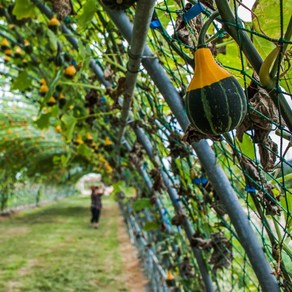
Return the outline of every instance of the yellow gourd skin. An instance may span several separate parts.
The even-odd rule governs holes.
[[[200,48],[194,53],[195,59],[195,68],[194,77],[191,81],[187,90],[189,91],[205,87],[205,86],[210,85],[223,79],[232,76],[230,73],[218,65],[215,61],[209,48]]]
[[[56,16],[54,16],[49,20],[48,25],[50,27],[56,27],[60,25],[60,23],[58,19],[57,20]]]
[[[77,71],[76,70],[74,65],[71,65],[67,67],[64,71],[64,75],[69,78],[73,78],[75,75]]]

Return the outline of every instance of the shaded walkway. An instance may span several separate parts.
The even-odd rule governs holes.
[[[140,270],[136,256],[128,256],[133,253],[133,249],[130,244],[117,205],[108,199],[104,199],[104,207],[101,217],[100,227],[97,231],[89,227],[89,219],[88,198],[68,198],[52,205],[27,211],[9,218],[0,218],[0,291],[31,291],[144,291],[145,280]]]

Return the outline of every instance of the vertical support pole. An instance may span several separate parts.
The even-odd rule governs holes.
[[[258,241],[256,236],[240,203],[231,186],[229,181],[220,165],[216,161],[215,155],[205,139],[192,145],[197,155],[221,201],[222,201],[239,237],[241,244],[245,250],[255,273],[263,290],[272,292],[279,291],[279,285],[265,256],[263,250]],[[186,130],[190,123],[178,92],[173,85],[157,59],[153,58],[153,54],[148,46],[145,45],[144,56],[151,56],[151,58],[145,58],[142,62],[145,68],[171,109],[182,129]],[[120,30],[122,34],[129,42],[132,34],[132,24],[124,12],[116,12],[106,8],[106,11],[112,20]]]
[[[144,48],[150,23],[154,9],[155,1],[157,0],[150,0],[146,1],[138,1],[134,22],[133,29],[133,33],[131,39],[130,48],[128,53],[129,59],[127,66],[126,81],[126,86],[123,103],[120,122],[120,126],[118,134],[117,144],[120,145],[121,140],[124,134],[131,105],[131,104],[135,89],[137,76],[138,74]]]

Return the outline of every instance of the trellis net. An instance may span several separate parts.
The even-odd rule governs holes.
[[[142,60],[157,58],[184,104],[186,91],[194,72],[193,53],[197,50],[198,38],[203,25],[214,11],[219,11],[220,15],[207,30],[207,44],[218,63],[236,77],[245,92],[248,102],[248,112],[240,126],[229,133],[209,136],[190,129],[185,133],[150,73],[141,64],[123,143],[129,145],[127,150],[117,138],[120,128],[121,110],[125,91],[128,56],[133,57],[122,27],[115,26],[103,6],[95,0],[79,1],[46,1],[47,9],[42,0],[3,1],[0,10],[1,61],[0,68],[1,94],[0,98],[1,116],[0,142],[3,188],[7,185],[7,176],[14,185],[19,177],[35,181],[47,179],[64,183],[90,171],[100,172],[107,183],[114,181],[118,199],[137,244],[141,247],[141,237],[146,243],[144,247],[157,257],[160,267],[169,274],[168,285],[184,291],[202,291],[204,286],[200,273],[200,268],[193,254],[194,249],[201,252],[214,286],[219,291],[255,291],[260,289],[260,283],[240,238],[216,188],[209,179],[208,175],[192,145],[206,139],[215,154],[216,162],[221,165],[262,247],[267,260],[282,289],[288,291],[292,289],[291,276],[291,163],[291,63],[292,1],[195,1],[165,0],[156,2],[147,37],[147,43],[153,54],[142,56]],[[111,8],[127,8],[121,12],[111,12],[124,15],[134,22],[139,3],[132,1],[117,1]],[[152,157],[148,156],[137,136],[138,128],[152,144]],[[157,270],[159,280],[151,282],[155,289],[167,289],[163,282],[163,272]],[[170,182],[178,198],[170,199],[166,181]],[[185,234],[186,221],[194,232],[189,239]],[[234,19],[226,20],[226,6]],[[96,71],[93,63],[102,70],[102,80]],[[269,62],[271,66],[264,72],[259,69]],[[56,26],[52,21],[53,13],[58,18]],[[146,262],[151,253],[143,253]],[[176,282],[169,281],[170,273]],[[103,1],[105,5],[116,1]],[[177,204],[183,207],[178,212]]]

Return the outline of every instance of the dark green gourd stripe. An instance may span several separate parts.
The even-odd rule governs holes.
[[[212,134],[216,135],[225,133],[237,127],[242,121],[247,111],[247,107],[245,95],[237,80],[232,76],[229,77],[207,86],[187,92],[186,99],[186,111],[192,125],[199,131],[205,134]]]

